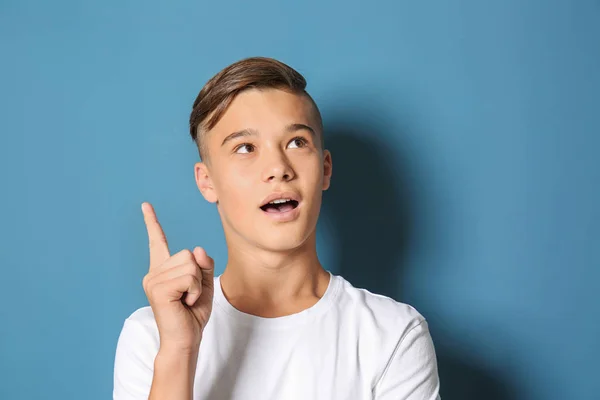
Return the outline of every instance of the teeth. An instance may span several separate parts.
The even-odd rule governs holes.
[[[284,203],[288,201],[291,201],[291,199],[279,199],[272,201],[268,204],[277,204]]]

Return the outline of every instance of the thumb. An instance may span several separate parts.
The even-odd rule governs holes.
[[[209,257],[204,249],[200,247],[196,247],[193,251],[193,254],[197,264],[199,265],[202,275],[202,285],[207,287],[213,290],[214,284],[214,260],[210,257]]]

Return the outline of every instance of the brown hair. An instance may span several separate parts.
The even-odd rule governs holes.
[[[201,90],[193,104],[192,110],[189,121],[191,137],[198,146],[201,158],[205,157],[205,149],[202,142],[203,133],[213,128],[219,121],[236,96],[244,90],[255,88],[260,89],[279,89],[307,96],[313,104],[319,124],[321,139],[321,146],[323,146],[322,120],[317,105],[306,91],[306,80],[301,74],[289,66],[275,59],[263,57],[251,57],[235,62],[222,70],[209,80]]]

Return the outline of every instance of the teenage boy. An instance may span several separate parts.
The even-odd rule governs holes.
[[[332,174],[332,155],[324,147],[324,133],[319,109],[305,90],[306,81],[296,70],[274,59],[258,57],[241,60],[224,69],[206,83],[194,103],[190,118],[190,133],[199,150],[201,162],[195,164],[195,181],[205,200],[215,204],[223,225],[228,252],[228,262],[221,276],[214,277],[214,262],[201,247],[172,254],[151,204],[141,204],[149,239],[150,265],[142,284],[151,306],[138,309],[125,322],[118,340],[114,370],[114,399],[190,400],[197,399],[259,400],[318,399],[438,400],[439,384],[435,352],[426,320],[411,306],[351,285],[347,280],[324,269],[316,253],[316,229],[323,191],[328,189]]]

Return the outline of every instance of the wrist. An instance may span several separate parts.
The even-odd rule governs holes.
[[[155,372],[161,375],[170,375],[182,377],[186,376],[190,378],[194,376],[197,364],[198,356],[198,352],[188,351],[177,351],[174,349],[161,349],[156,356],[154,363],[154,368]]]
[[[199,339],[190,344],[186,343],[173,342],[163,341],[160,342],[159,350],[159,354],[163,354],[164,356],[169,358],[173,357],[177,358],[184,357],[190,357],[197,356],[200,346],[201,338],[197,338]]]
[[[180,360],[188,359],[197,358],[199,351],[199,344],[197,345],[184,346],[177,344],[169,344],[165,343],[160,345],[157,357],[167,360],[176,359],[182,359]]]
[[[154,371],[150,399],[191,399],[192,395],[197,363],[198,352],[190,351],[184,351],[180,348],[164,348],[162,345],[154,360]]]

